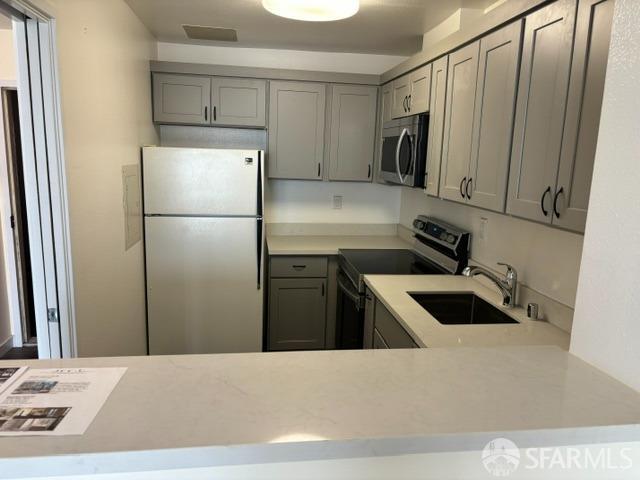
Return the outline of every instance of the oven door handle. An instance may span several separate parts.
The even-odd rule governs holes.
[[[396,170],[400,183],[404,185],[405,180],[401,172],[400,165],[400,153],[402,144],[405,136],[409,134],[408,129],[404,127],[398,139],[396,147]]]
[[[354,302],[358,311],[362,308],[362,298],[356,290],[353,287],[344,274],[338,272],[337,281],[338,285],[341,291],[350,299]]]

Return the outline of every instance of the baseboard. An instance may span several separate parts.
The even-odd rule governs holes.
[[[10,336],[4,343],[0,344],[0,358],[4,356],[7,352],[13,348],[13,336]]]

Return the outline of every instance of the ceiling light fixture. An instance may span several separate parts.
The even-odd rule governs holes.
[[[283,17],[298,20],[319,22],[341,20],[355,15],[359,9],[360,0],[262,0],[263,7],[271,13]]]

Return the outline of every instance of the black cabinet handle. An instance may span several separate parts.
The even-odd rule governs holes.
[[[213,108],[213,120],[216,121],[217,121],[217,108],[215,105]]]
[[[465,190],[463,187],[467,179],[467,177],[464,177],[461,182],[459,188],[461,196],[464,200],[465,196]]]
[[[208,106],[205,106],[204,109],[204,119],[206,123],[208,120]]]
[[[469,193],[469,189],[472,184],[473,180],[474,179],[470,178],[469,179],[465,188],[465,192],[468,199],[471,199],[471,194]]]
[[[545,209],[544,205],[544,201],[547,195],[551,193],[551,187],[549,186],[544,192],[541,198],[541,205],[540,203],[541,209],[545,217],[548,216],[549,212]]]
[[[304,270],[306,267],[306,265],[292,265],[293,268],[298,271]]]
[[[317,176],[320,177],[321,173],[321,165],[322,164],[318,163],[317,172]]]
[[[561,187],[560,190],[558,190],[555,196],[553,204],[553,210],[555,215],[559,220],[560,216],[560,213],[558,212],[557,205],[558,199],[561,194],[563,194],[563,187]]]
[[[412,98],[411,93],[408,97],[407,104],[409,113],[410,111],[411,113],[411,100]]]
[[[325,285],[326,284],[322,283],[321,290],[321,294],[324,298],[325,294]]]
[[[369,164],[368,167],[368,173],[367,178],[371,178],[371,164]]]

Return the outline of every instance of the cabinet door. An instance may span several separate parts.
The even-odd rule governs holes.
[[[363,349],[369,349],[373,348],[375,315],[375,305],[376,303],[374,295],[367,288],[365,299],[365,308],[363,336]]]
[[[471,187],[467,189],[470,194],[469,203],[476,206],[499,212],[504,212],[506,198],[515,106],[517,75],[519,63],[522,22],[518,21],[481,39],[480,48],[479,70],[476,94],[476,105],[473,132],[472,151],[468,182]]]
[[[432,68],[432,75],[430,101],[429,135],[428,142],[427,161],[425,189],[427,194],[434,196],[439,196],[440,174],[442,154],[443,135],[445,120],[445,112],[448,58],[449,57],[445,56],[434,62]]]
[[[414,71],[409,74],[410,80],[410,91],[408,103],[409,109],[409,113],[413,115],[421,113],[428,112],[430,107],[431,80],[432,74],[432,65],[428,64]]]
[[[329,176],[329,180],[350,181],[371,181],[373,170],[377,101],[377,87],[336,85],[332,87],[332,93]]]
[[[321,84],[297,82],[278,82],[270,82],[270,104],[268,146],[269,156],[268,160],[269,178],[321,180],[323,171],[325,112],[326,86]]]
[[[375,349],[389,349],[389,347],[386,343],[382,336],[380,334],[376,329],[374,329],[373,336],[373,343],[372,348]]]
[[[556,192],[556,202],[553,223],[562,227],[584,233],[594,163],[610,38],[614,4],[613,0],[582,0],[579,5],[574,46],[562,150]]]
[[[153,73],[153,117],[155,122],[201,125],[209,125],[211,118],[211,78],[202,76],[175,75],[159,73]]]
[[[325,345],[326,311],[326,279],[271,279],[270,284],[269,319],[269,350],[294,350],[323,349]]]
[[[393,102],[392,93],[392,83],[388,83],[382,87],[382,97],[381,106],[382,110],[381,115],[383,124],[392,120],[392,100]]]
[[[553,196],[553,188],[556,183],[568,86],[576,5],[575,0],[560,0],[526,16],[520,73],[511,159],[507,213],[547,223],[551,223]]]
[[[215,125],[226,125],[260,127],[266,127],[266,81],[262,80],[218,77],[212,79],[213,114],[211,122]]]
[[[408,105],[408,101],[411,88],[409,74],[393,81],[392,94],[392,118],[400,118],[409,115]]]
[[[475,100],[478,66],[479,42],[476,42],[449,55],[447,81],[446,104],[445,108],[446,112],[442,159],[442,168],[440,192],[442,198],[466,203],[465,187],[468,176],[471,153]]]

